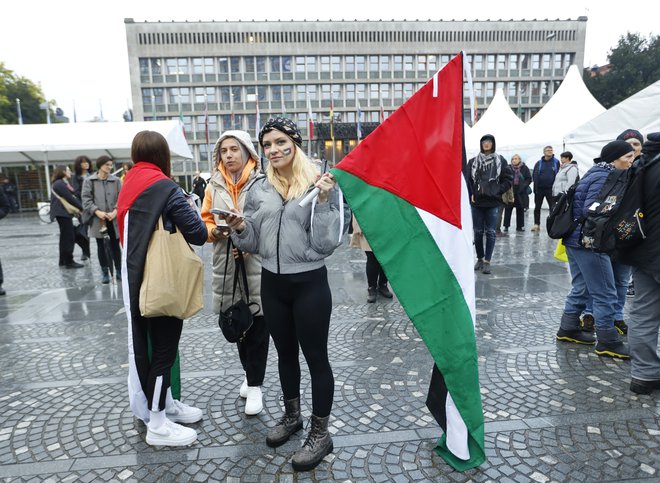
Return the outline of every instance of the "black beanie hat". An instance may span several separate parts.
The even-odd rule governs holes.
[[[628,129],[624,131],[615,139],[619,140],[626,141],[627,139],[634,138],[640,141],[640,143],[643,143],[644,141],[642,134],[638,131],[633,129]]]
[[[629,143],[621,140],[616,140],[607,144],[602,148],[601,153],[599,158],[594,159],[594,162],[601,162],[610,163],[618,159],[624,155],[635,150],[633,148]]]
[[[287,118],[278,117],[276,118],[272,118],[267,121],[262,128],[259,134],[259,143],[263,148],[263,136],[267,133],[273,130],[277,130],[285,134],[292,139],[293,142],[300,147],[302,146],[302,136],[295,122]]]

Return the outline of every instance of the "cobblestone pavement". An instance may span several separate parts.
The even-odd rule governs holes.
[[[81,270],[63,270],[57,267],[57,225],[42,225],[34,215],[12,216],[0,222],[0,256],[4,267],[7,296],[0,298],[0,477],[7,481],[282,481],[449,481],[453,482],[660,481],[660,395],[638,396],[629,391],[629,363],[597,357],[590,348],[556,343],[554,336],[570,281],[565,265],[551,258],[554,245],[544,234],[515,234],[497,240],[492,276],[477,276],[477,333],[488,461],[479,468],[459,474],[432,451],[441,431],[424,406],[433,360],[396,300],[366,304],[365,255],[344,245],[327,262],[334,301],[329,348],[336,379],[335,404],[330,422],[336,450],[313,472],[295,474],[289,459],[304,437],[302,432],[281,448],[272,449],[265,446],[265,435],[280,413],[276,352],[271,345],[265,388],[265,410],[257,417],[245,417],[243,400],[237,397],[243,375],[235,348],[224,341],[208,308],[185,323],[181,344],[183,400],[203,408],[206,417],[196,425],[199,441],[187,449],[150,448],[144,441],[146,428],[129,413],[126,387],[127,349],[126,321],[119,286],[102,284],[96,257]],[[303,362],[304,415],[309,416],[311,404],[309,379]],[[206,246],[201,255],[208,262],[211,250]],[[209,308],[209,280],[207,275],[206,301]]]

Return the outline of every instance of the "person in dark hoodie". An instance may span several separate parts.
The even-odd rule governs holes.
[[[629,318],[628,338],[631,360],[631,379],[630,390],[639,394],[648,394],[652,391],[660,389],[660,358],[657,353],[658,337],[660,326],[660,132],[648,134],[647,141],[643,144],[642,153],[639,164],[644,170],[643,201],[646,237],[639,245],[616,254],[621,262],[632,266],[636,292]]]
[[[534,198],[534,224],[531,231],[536,232],[540,232],[541,211],[543,200],[547,200],[548,206],[551,211],[554,205],[552,193],[552,189],[555,179],[560,167],[560,162],[554,156],[552,146],[546,146],[543,151],[544,155],[535,165],[533,170]]]
[[[496,153],[496,145],[494,135],[486,134],[480,139],[480,153],[475,157],[469,160],[464,173],[470,194],[473,222],[474,236],[477,261],[474,270],[481,270],[483,274],[491,274],[491,259],[495,244],[496,236],[496,227],[502,202],[502,194],[511,188],[513,180],[513,174],[505,159]],[[485,252],[483,241],[484,233],[486,237],[486,243]]]

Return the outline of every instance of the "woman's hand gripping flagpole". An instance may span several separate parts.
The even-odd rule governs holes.
[[[334,187],[336,183],[334,178],[330,172],[323,174],[320,178],[315,184],[315,188],[299,202],[299,207],[304,207],[311,203],[318,194],[320,204],[327,201],[329,191]]]

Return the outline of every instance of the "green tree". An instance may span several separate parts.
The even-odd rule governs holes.
[[[637,33],[628,33],[620,38],[617,46],[609,51],[608,60],[611,69],[605,74],[592,77],[591,69],[586,69],[584,73],[585,83],[594,97],[605,107],[609,108],[622,101],[660,79],[660,36],[651,35],[648,39]]]
[[[40,108],[40,105],[46,101],[45,97],[40,87],[25,77],[18,76],[12,71],[6,68],[4,63],[0,63],[0,124],[18,124],[18,114],[17,110],[16,99],[20,99],[22,116],[24,124],[45,123],[47,118],[46,111]],[[54,102],[50,100],[49,107],[51,114],[51,119],[54,123],[55,118],[53,107]]]

